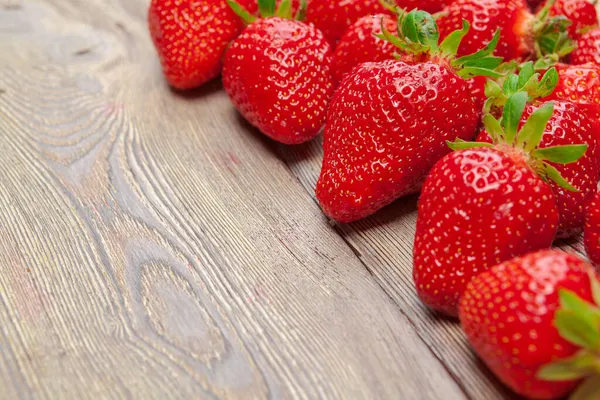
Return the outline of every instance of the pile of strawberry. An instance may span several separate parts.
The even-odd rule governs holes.
[[[296,144],[311,140],[323,131],[324,159],[315,194],[326,216],[343,224],[370,216],[402,196],[420,192],[413,258],[413,274],[416,290],[423,303],[440,313],[459,318],[470,344],[492,371],[517,394],[534,399],[600,399],[600,280],[592,264],[551,247],[556,238],[568,238],[585,231],[585,247],[592,262],[600,266],[600,33],[595,4],[584,0],[432,0],[396,0],[394,4],[370,0],[152,0],[149,15],[150,31],[169,84],[180,90],[199,86],[221,74],[225,90],[239,113],[264,134],[281,143]]]

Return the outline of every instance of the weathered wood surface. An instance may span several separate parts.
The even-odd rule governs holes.
[[[489,374],[470,352],[456,323],[431,314],[418,302],[411,281],[411,252],[416,198],[409,198],[358,224],[332,228],[321,214],[312,192],[320,164],[320,141],[298,147],[282,147],[263,138],[239,119],[217,81],[186,96],[172,92],[164,82],[145,27],[147,0],[0,0],[0,398],[289,398],[500,399],[512,397]]]

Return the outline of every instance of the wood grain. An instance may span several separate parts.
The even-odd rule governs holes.
[[[391,220],[369,231],[342,230],[342,236],[327,223],[309,193],[318,165],[318,152],[304,148],[282,150],[249,128],[236,114],[217,81],[192,94],[175,94],[164,83],[145,28],[146,0],[69,0],[1,2],[0,14],[0,398],[349,398],[458,399],[496,392],[478,371],[460,363],[467,359],[455,324],[438,322],[411,301],[410,283],[383,279],[376,263],[366,262],[367,251],[395,276],[410,268],[410,216],[399,225]],[[394,242],[381,242],[377,229],[389,231]],[[361,245],[360,234],[371,238],[372,247]],[[398,255],[388,266],[385,251]]]

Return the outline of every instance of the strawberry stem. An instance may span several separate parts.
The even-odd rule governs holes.
[[[492,114],[486,113],[483,117],[484,126],[492,140],[492,144],[477,142],[467,142],[459,140],[448,144],[451,149],[459,150],[477,147],[494,147],[499,145],[511,147],[520,150],[527,155],[528,162],[532,169],[545,181],[552,181],[564,189],[575,192],[579,191],[566,181],[557,169],[549,163],[566,164],[576,162],[584,155],[588,148],[587,144],[557,146],[540,149],[539,145],[549,120],[553,114],[554,102],[547,102],[532,113],[519,130],[520,125],[529,97],[527,92],[521,91],[512,94],[508,97],[504,106],[502,118],[499,122]],[[518,78],[515,74],[510,80],[510,85],[519,86]],[[600,286],[597,293],[600,298]]]
[[[573,23],[563,15],[550,17],[549,13],[551,8],[554,4],[555,0],[548,0],[542,9],[537,13],[532,28],[532,35],[534,39],[534,48],[536,58],[541,59],[548,55],[554,55],[558,58],[564,57],[573,51],[576,46],[569,36],[567,28]]]
[[[449,34],[440,45],[439,41],[440,37],[438,28],[433,16],[425,11],[416,9],[406,13],[403,9],[395,8],[398,15],[397,30],[397,36],[389,32],[385,27],[382,18],[381,29],[382,33],[376,36],[391,43],[405,53],[419,55],[427,52],[430,57],[438,56],[449,60],[452,67],[456,70],[457,74],[465,79],[476,76],[499,77],[503,75],[494,70],[502,64],[503,58],[491,56],[498,43],[500,34],[498,29],[493,38],[484,48],[473,54],[457,58],[457,53],[461,42],[470,29],[469,21],[463,20],[463,28]]]
[[[258,8],[261,16],[264,17],[269,17],[274,16],[276,5],[276,1],[274,0],[258,0]]]
[[[237,15],[242,19],[245,24],[249,24],[255,21],[256,17],[251,14],[240,4],[233,0],[226,0],[229,6],[234,12]]]

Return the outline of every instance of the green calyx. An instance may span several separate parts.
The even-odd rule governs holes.
[[[555,55],[559,58],[564,57],[574,50],[576,46],[569,36],[567,28],[573,23],[564,16],[550,16],[549,12],[554,4],[555,0],[548,0],[543,8],[536,14],[532,29],[532,34],[534,42],[535,56],[538,60],[549,55]]]
[[[425,11],[415,9],[407,13],[403,10],[396,7],[394,12],[398,15],[397,30],[397,35],[390,33],[385,27],[382,20],[381,28],[382,32],[378,37],[393,44],[404,53],[416,55],[426,54],[430,57],[440,57],[445,58],[461,77],[466,78],[477,76],[500,77],[500,73],[494,70],[502,63],[502,58],[491,55],[498,44],[500,33],[498,29],[492,40],[481,50],[473,54],[462,57],[457,57],[457,53],[460,43],[470,29],[469,23],[463,19],[463,28],[451,33],[440,43],[440,37],[438,28],[433,16]]]
[[[487,98],[483,111],[487,113],[495,107],[503,107],[510,96],[518,92],[527,92],[529,101],[544,98],[552,94],[555,89],[559,79],[557,70],[553,67],[547,70],[542,76],[537,72],[533,62],[527,62],[520,65],[518,74],[512,73],[506,74],[499,81],[487,80],[485,87],[485,94]],[[511,64],[504,67],[514,69],[514,65]]]
[[[555,361],[540,368],[536,376],[540,379],[551,381],[582,380],[581,385],[570,395],[570,400],[597,400],[600,396],[600,283],[592,270],[588,271],[594,303],[589,303],[570,290],[559,289],[560,309],[555,313],[554,324],[561,336],[569,342],[581,348],[578,352],[571,357]]]
[[[276,7],[276,0],[258,0],[258,7],[260,16],[264,18],[271,17],[278,17],[286,19],[294,19],[299,21],[303,21],[306,15],[307,1],[305,0],[301,0],[300,6],[295,15],[292,12],[292,0],[282,0],[278,7]],[[234,12],[247,24],[254,22],[257,18],[241,5],[234,0],[227,0],[227,3]]]
[[[551,163],[560,164],[569,164],[577,161],[584,155],[587,149],[587,144],[557,146],[545,148],[538,148],[548,122],[554,112],[554,102],[547,102],[532,113],[519,130],[519,126],[530,95],[524,91],[520,91],[508,96],[504,106],[503,114],[500,120],[496,119],[492,114],[488,113],[483,116],[484,127],[492,139],[492,143],[468,142],[462,141],[448,142],[449,147],[455,150],[459,150],[477,147],[503,147],[521,151],[534,171],[546,182],[552,181],[564,189],[575,192],[579,191],[569,183]]]

